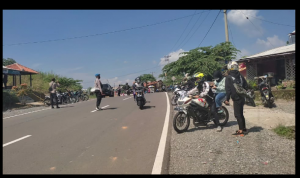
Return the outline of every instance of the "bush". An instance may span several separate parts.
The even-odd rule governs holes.
[[[15,93],[13,92],[7,91],[3,91],[3,108],[8,108],[15,104],[19,102],[19,100]]]
[[[254,91],[258,90],[258,86],[256,81],[254,80],[247,80],[247,81],[249,88],[249,89],[253,89]]]

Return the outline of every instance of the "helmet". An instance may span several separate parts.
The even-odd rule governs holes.
[[[140,78],[138,77],[135,79],[136,83],[140,83]]]
[[[128,83],[125,84],[128,85]]]
[[[99,76],[100,78],[100,74],[95,74],[95,77]]]
[[[195,73],[193,77],[198,78],[202,79],[201,78],[205,75],[203,73],[197,72],[199,73]]]
[[[230,62],[229,62],[227,66],[228,70],[239,70],[239,67],[237,63],[238,62],[232,61]]]

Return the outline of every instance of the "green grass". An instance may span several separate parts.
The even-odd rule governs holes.
[[[89,99],[97,98],[96,97],[96,95],[94,93],[93,95],[89,95]]]
[[[293,126],[287,127],[280,124],[281,125],[278,125],[275,129],[274,127],[273,131],[280,136],[285,137],[289,139],[295,139],[295,126]]]

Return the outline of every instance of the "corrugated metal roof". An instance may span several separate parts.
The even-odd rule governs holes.
[[[291,44],[291,45],[284,46],[276,48],[266,51],[260,53],[244,58],[238,60],[237,62],[240,61],[244,61],[242,60],[249,59],[258,58],[260,57],[272,55],[284,53],[295,52],[295,44]]]

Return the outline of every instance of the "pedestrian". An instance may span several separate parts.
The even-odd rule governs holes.
[[[55,97],[56,108],[58,108],[56,109],[60,108],[58,105],[58,98],[56,92],[56,88],[60,86],[59,82],[57,80],[57,84],[55,81],[55,78],[52,78],[52,80],[49,84],[49,90],[50,94],[51,106],[53,110],[54,108],[53,104],[54,105],[53,101]]]
[[[6,74],[4,74],[3,81],[5,89],[7,89],[7,87],[8,75]]]
[[[148,93],[150,93],[150,87],[148,87]]]
[[[117,90],[118,92],[118,96],[120,97],[121,90],[121,86],[120,84]]]
[[[102,98],[102,95],[106,95],[102,92],[102,88],[103,86],[100,80],[100,74],[95,74],[96,79],[95,80],[95,93],[97,98],[96,105],[96,110],[104,110],[101,108],[99,108]]]
[[[222,113],[223,111],[221,105],[222,107],[222,102],[224,102],[226,96],[225,85],[225,77],[223,77],[222,72],[219,70],[218,70],[214,72],[213,76],[215,81],[214,80],[214,84],[213,89],[215,89],[216,96],[215,100],[216,104],[216,108],[218,111],[218,113]]]
[[[243,136],[249,132],[246,128],[245,118],[243,114],[243,110],[245,102],[245,100],[244,96],[238,93],[236,88],[234,87],[240,86],[246,90],[248,89],[248,85],[247,82],[244,77],[240,74],[238,64],[234,61],[230,61],[227,66],[228,70],[229,71],[225,81],[226,99],[226,103],[229,103],[230,98],[230,96],[233,101],[234,115],[237,120],[239,126],[239,130],[238,130],[233,134],[231,135],[239,136]],[[233,84],[235,83],[236,85]]]

